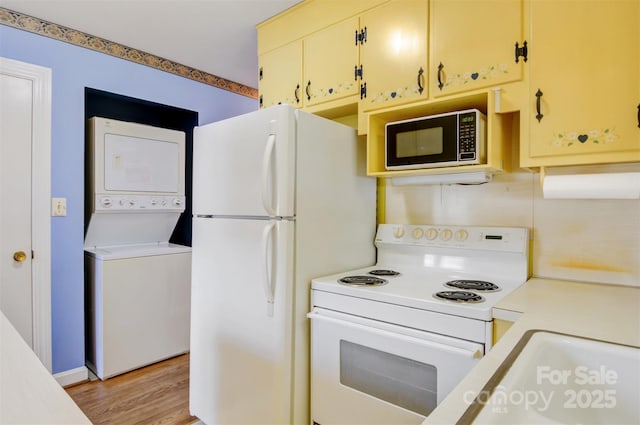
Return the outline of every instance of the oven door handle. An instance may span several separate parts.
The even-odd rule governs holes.
[[[476,359],[480,359],[483,355],[481,350],[477,348],[468,349],[447,345],[429,340],[407,335],[354,322],[331,317],[315,309],[306,315],[310,319],[332,323],[369,333],[373,333],[378,335],[416,344],[464,356],[465,358]]]

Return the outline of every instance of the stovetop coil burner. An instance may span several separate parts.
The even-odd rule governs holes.
[[[338,282],[345,285],[358,286],[379,286],[387,284],[388,282],[387,280],[373,276],[359,275],[354,276],[347,276],[339,279]]]
[[[485,281],[475,280],[451,280],[453,281],[446,282],[444,286],[465,290],[469,290],[487,292],[491,292],[500,290],[499,286],[493,283]]]
[[[484,297],[478,294],[472,292],[466,291],[441,291],[434,294],[434,298],[449,301],[460,303],[478,303],[484,301]]]
[[[384,269],[376,269],[368,272],[369,274],[377,276],[396,276],[400,275],[400,272],[394,271],[396,270]]]

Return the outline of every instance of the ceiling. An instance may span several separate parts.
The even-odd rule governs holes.
[[[301,1],[297,0],[0,0],[0,6],[47,21],[71,28],[186,65],[253,88],[258,88],[258,69],[256,25]]]

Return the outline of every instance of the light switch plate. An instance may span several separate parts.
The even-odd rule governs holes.
[[[67,209],[66,198],[52,198],[52,216],[66,216],[67,214]]]

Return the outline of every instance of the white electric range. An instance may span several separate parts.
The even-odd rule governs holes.
[[[377,263],[372,266],[312,280],[311,340],[311,380],[312,420],[319,425],[333,423],[368,424],[378,423],[401,424],[419,424],[468,372],[492,345],[492,305],[525,282],[528,275],[529,232],[524,228],[381,224],[374,241],[379,253]]]

